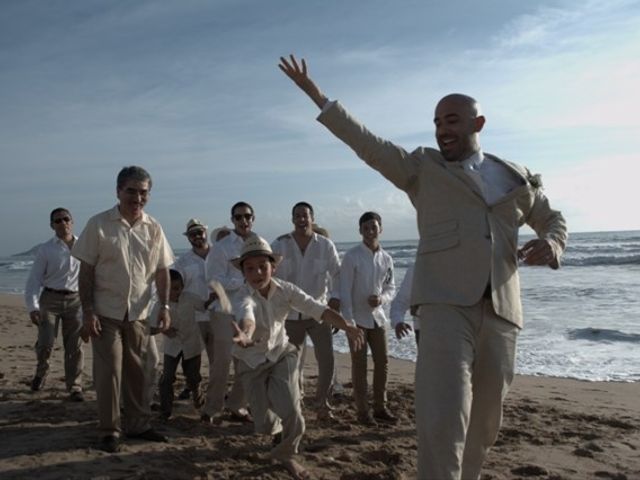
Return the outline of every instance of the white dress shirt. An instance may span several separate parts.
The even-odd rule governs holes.
[[[344,319],[363,328],[373,328],[377,326],[383,326],[387,321],[383,306],[391,301],[395,293],[395,287],[392,257],[380,247],[374,252],[362,243],[346,252],[343,258],[340,275],[340,290],[341,308]],[[382,304],[373,309],[368,303],[368,298],[372,295],[379,295]]]
[[[314,233],[303,254],[292,234],[281,235],[272,244],[273,252],[283,255],[283,260],[277,268],[275,274],[279,278],[294,284],[299,287],[306,293],[318,301],[326,304],[328,295],[333,285],[337,285],[340,269],[340,262],[336,247],[331,240],[323,236]],[[301,316],[296,312],[290,312],[288,320],[298,320]]]
[[[235,304],[235,299],[239,290],[244,284],[244,278],[242,272],[231,264],[230,260],[239,257],[244,243],[244,239],[233,231],[229,235],[212,244],[211,249],[207,257],[205,274],[207,280],[217,280],[224,288],[233,304]]]
[[[39,310],[39,296],[43,287],[60,290],[78,291],[78,278],[80,266],[80,262],[71,255],[71,250],[63,240],[55,236],[38,248],[25,288],[25,300],[28,312]]]
[[[512,190],[520,186],[521,182],[516,175],[512,172],[503,164],[485,156],[481,150],[460,162],[463,169],[478,185],[487,204],[493,205]]]
[[[294,284],[272,277],[270,288],[266,299],[257,291],[248,285],[243,286],[239,292],[241,298],[234,315],[238,321],[247,319],[255,321],[255,330],[252,337],[255,343],[251,347],[244,348],[234,345],[234,356],[243,361],[251,368],[255,368],[266,361],[276,362],[284,351],[288,342],[288,337],[286,333],[285,324],[289,311],[293,309],[302,313],[308,318],[312,318],[320,322],[323,314],[327,307],[311,297]]]
[[[411,308],[411,290],[412,286],[414,269],[415,265],[413,263],[407,270],[399,289],[391,303],[389,315],[390,316],[391,326],[394,328],[400,323],[404,322],[406,312]],[[413,320],[414,330],[419,330],[419,323],[414,315]]]
[[[206,301],[209,297],[209,290],[206,277],[206,260],[197,254],[192,250],[190,250],[179,257],[172,268],[178,271],[182,276],[184,284],[184,292],[188,292],[198,296],[201,300]],[[210,317],[208,313],[204,312],[196,312],[196,321],[203,322],[209,321]],[[207,257],[211,255],[211,246]]]
[[[200,332],[195,319],[195,314],[204,311],[204,302],[197,295],[183,291],[179,298],[178,302],[170,302],[171,314],[171,327],[177,330],[175,338],[163,335],[163,350],[165,354],[175,358],[182,352],[184,359],[189,359],[201,354],[204,347]],[[150,326],[157,327],[160,306],[159,302],[154,304],[150,318]]]

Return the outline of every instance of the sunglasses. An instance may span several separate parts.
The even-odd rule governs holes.
[[[189,231],[187,235],[189,238],[198,237],[205,235],[205,230],[191,230],[193,231]]]
[[[247,213],[245,214],[234,214],[233,217],[235,221],[239,221],[243,219],[250,221],[253,219],[253,214]]]
[[[70,217],[66,216],[64,217],[58,218],[53,220],[53,223],[58,224],[60,224],[64,222],[66,223],[70,223],[72,219]]]

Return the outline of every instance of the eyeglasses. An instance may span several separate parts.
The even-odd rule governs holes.
[[[58,224],[60,224],[64,222],[66,223],[70,223],[72,219],[70,217],[66,216],[64,217],[58,218],[53,220],[53,223]]]
[[[247,213],[245,214],[234,214],[233,217],[235,221],[239,221],[243,219],[250,221],[254,218],[253,214]]]
[[[198,237],[205,235],[205,230],[190,230],[187,235],[189,238],[193,238]]]
[[[150,192],[150,191],[146,189],[138,189],[130,187],[128,187],[123,189],[124,193],[131,196],[138,196],[138,195],[143,198],[149,197],[148,196]]]

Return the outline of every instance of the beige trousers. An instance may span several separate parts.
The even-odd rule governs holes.
[[[299,391],[303,394],[303,386],[304,348],[307,335],[310,337],[314,347],[314,352],[318,367],[318,378],[316,386],[316,395],[315,400],[316,406],[321,407],[327,406],[331,390],[334,370],[333,334],[331,326],[327,323],[320,323],[313,319],[303,319],[299,320],[287,320],[285,326],[289,341],[299,349]]]
[[[50,365],[49,361],[57,334],[59,323],[61,323],[64,352],[64,364],[66,388],[70,392],[82,390],[81,382],[82,378],[83,360],[82,340],[80,335],[82,327],[81,307],[79,295],[75,294],[69,295],[43,290],[40,299],[40,320],[38,326],[38,339],[35,347],[37,358],[36,376],[43,377],[47,375]]]
[[[479,478],[483,462],[489,449],[495,441],[502,421],[502,404],[514,374],[514,362],[518,327],[504,320],[494,312],[491,300],[483,299],[475,305],[468,307],[428,304],[420,306],[420,334],[416,372],[416,419],[418,434],[418,478],[440,480],[475,480]]]
[[[120,395],[122,389],[122,396],[124,416],[123,426],[126,434],[135,434],[143,432],[150,428],[149,420],[151,415],[149,405],[145,403],[145,374],[146,352],[148,344],[148,334],[144,321],[122,321],[99,316],[102,330],[99,337],[92,337],[94,364],[94,380],[97,396],[99,428],[101,435],[112,435],[119,436],[121,432],[120,411]]]
[[[248,395],[249,403],[254,419],[254,425],[256,433],[268,435],[273,435],[281,431],[283,440],[270,451],[272,459],[287,460],[297,453],[300,442],[305,430],[305,423],[301,412],[300,397],[298,386],[298,349],[289,343],[287,348],[275,363],[267,361],[252,370],[243,360],[238,362],[238,375],[241,380]]]
[[[388,371],[388,344],[385,327],[377,326],[371,329],[359,327],[364,334],[365,346],[356,352],[350,342],[350,348],[352,364],[352,377],[354,398],[359,415],[367,414],[369,410],[367,372],[367,345],[370,349],[374,367],[373,372],[373,402],[374,412],[385,408],[387,400],[386,392]]]
[[[225,405],[225,398],[230,367],[232,360],[233,333],[232,321],[234,316],[214,311],[209,322],[197,322],[205,345],[209,366],[209,381],[206,396],[206,401],[202,412],[212,417],[221,412]],[[226,405],[230,410],[235,411],[246,406],[246,398],[242,384],[236,378],[226,401]]]

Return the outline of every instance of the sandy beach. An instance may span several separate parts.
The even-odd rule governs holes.
[[[46,387],[40,392],[30,392],[29,385],[34,371],[36,328],[30,323],[20,296],[0,295],[0,349],[3,355],[0,370],[0,479],[137,479],[156,478],[179,479],[289,479],[285,470],[268,460],[269,439],[252,434],[251,426],[225,421],[219,426],[205,426],[188,400],[176,402],[174,419],[167,423],[156,422],[157,428],[171,437],[169,445],[127,440],[121,453],[108,454],[97,449],[95,394],[91,387],[91,349],[85,345],[85,384],[87,400],[83,403],[70,403],[64,390],[61,341],[57,342]],[[552,378],[517,376],[507,401],[501,433],[485,464],[483,479],[640,479],[640,383],[585,382]],[[416,459],[416,437],[413,420],[413,363],[392,359],[390,367],[389,406],[401,419],[397,425],[368,428],[357,425],[351,399],[349,357],[341,354],[337,356],[339,381],[347,383],[344,393],[334,397],[338,422],[330,424],[318,422],[312,414],[305,415],[307,426],[300,458],[317,479],[415,479]],[[316,367],[310,360],[306,370],[307,391],[312,393]]]

